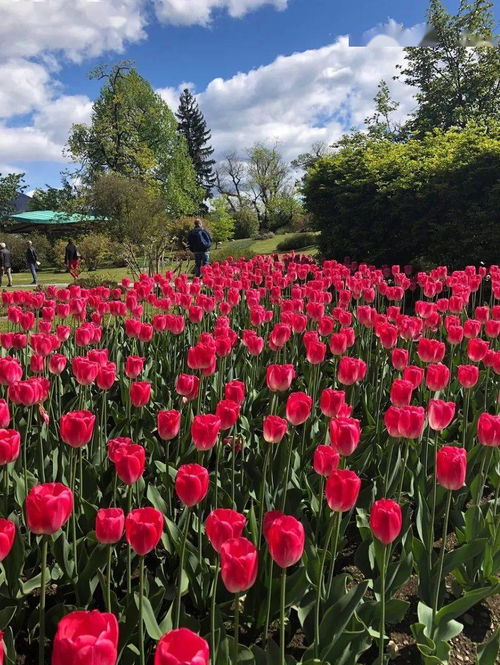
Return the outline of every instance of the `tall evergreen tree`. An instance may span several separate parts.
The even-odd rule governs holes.
[[[185,138],[192,161],[196,172],[198,185],[204,189],[208,198],[212,196],[211,190],[215,184],[215,176],[213,168],[215,161],[211,157],[214,151],[210,144],[211,132],[208,128],[205,120],[196,100],[189,89],[185,89],[181,95],[179,107],[176,116],[179,122],[179,131]]]

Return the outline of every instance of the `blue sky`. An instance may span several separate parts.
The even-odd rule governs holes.
[[[87,72],[97,64],[129,57],[169,104],[174,107],[183,84],[191,85],[213,131],[213,144],[218,158],[231,151],[243,155],[255,141],[278,143],[287,159],[309,148],[314,141],[331,142],[352,125],[359,125],[370,112],[378,80],[386,77],[401,105],[398,113],[404,117],[413,107],[412,90],[392,79],[396,64],[402,62],[404,45],[417,43],[422,33],[427,2],[421,0],[205,0],[0,0],[0,172],[25,171],[29,190],[46,183],[58,185],[60,171],[71,166],[63,150],[71,123],[89,121],[92,101],[98,93],[99,83],[87,79]],[[449,11],[457,10],[458,0],[447,0]]]

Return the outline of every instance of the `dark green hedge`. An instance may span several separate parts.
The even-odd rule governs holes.
[[[306,175],[304,182],[304,196],[307,209],[312,214],[316,228],[321,231],[320,250],[324,257],[342,259],[345,255],[360,261],[379,263],[411,263],[447,264],[456,267],[483,262],[487,264],[500,262],[500,125],[494,123],[488,127],[470,126],[463,130],[437,131],[421,140],[414,139],[403,143],[375,140],[358,135],[338,146],[334,153],[319,160]]]

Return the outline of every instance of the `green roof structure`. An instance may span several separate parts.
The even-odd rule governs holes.
[[[46,230],[55,231],[77,224],[81,224],[89,222],[96,222],[103,221],[91,215],[75,214],[71,214],[47,210],[41,211],[32,211],[10,215],[7,222],[4,226],[5,232],[20,233],[36,230],[35,228],[46,227]]]

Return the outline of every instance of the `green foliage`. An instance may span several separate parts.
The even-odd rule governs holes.
[[[59,270],[64,271],[66,270],[66,266],[64,260],[65,254],[65,250],[67,243],[67,239],[60,238],[55,241],[52,246],[52,250],[50,256],[50,263],[54,266]]]
[[[146,80],[139,75],[128,63],[122,63],[111,68],[99,67],[90,76],[104,81],[100,95],[93,105],[91,125],[74,125],[68,143],[68,151],[73,160],[81,165],[81,174],[85,183],[92,185],[104,174],[111,171],[128,178],[139,179],[155,185],[161,193],[166,211],[173,216],[195,212],[203,199],[203,192],[196,183],[196,176],[184,138],[177,132],[177,123],[174,115],[167,105]]]
[[[24,174],[18,174],[10,173],[4,176],[0,172],[0,218],[4,217],[12,213],[14,209],[14,203],[16,194],[23,191],[26,187],[23,181],[24,179]]]
[[[303,207],[296,197],[289,193],[284,193],[274,197],[269,201],[267,208],[267,228],[273,231],[280,229],[284,229],[291,230],[295,228],[299,228],[304,225],[305,219],[305,213]]]
[[[123,265],[123,258],[124,250],[120,247],[119,243],[113,242],[109,237],[101,233],[99,234],[89,234],[82,237],[77,244],[86,270],[93,271],[106,265],[110,266]]]
[[[298,233],[291,235],[277,245],[277,250],[281,252],[287,252],[293,250],[301,249],[315,245],[317,243],[318,237],[315,233]]]
[[[46,189],[36,189],[32,195],[30,205],[30,211],[40,210],[65,211],[71,206],[71,202],[75,200],[76,194],[74,189],[67,179],[63,179],[62,188],[57,188],[46,185]]]
[[[320,248],[324,256],[342,258],[347,255],[362,261],[396,263],[405,263],[420,260],[460,267],[466,264],[493,263],[497,262],[500,239],[500,123],[491,123],[487,126],[471,124],[463,130],[435,131],[419,139],[412,139],[404,143],[375,139],[359,134],[344,138],[334,153],[319,160],[306,175],[303,188],[306,206],[321,234]]]
[[[211,133],[194,97],[189,89],[185,89],[180,98],[180,103],[176,116],[179,122],[179,132],[184,137],[196,174],[197,184],[204,189],[207,197],[211,197],[211,191],[215,183],[215,175],[213,169],[215,162],[211,157],[214,151],[210,145]]]
[[[415,97],[418,105],[406,128],[411,135],[421,136],[428,131],[453,127],[463,128],[471,121],[485,121],[500,118],[500,43],[495,40],[494,30],[493,3],[488,0],[461,0],[457,16],[450,16],[440,0],[431,0],[428,12],[428,23],[431,27],[422,44],[417,47],[405,48],[406,62],[401,68],[405,82],[416,89]]]
[[[211,232],[214,243],[223,242],[232,239],[234,235],[234,230],[235,222],[229,211],[227,201],[224,197],[218,197],[213,202],[213,210],[209,215]]]
[[[256,252],[249,247],[234,246],[228,245],[220,249],[214,251],[210,253],[211,259],[213,261],[222,261],[229,258],[238,259],[242,258],[248,260],[252,258],[256,255]]]
[[[375,111],[374,115],[365,119],[365,123],[368,129],[369,135],[375,138],[395,140],[399,137],[399,128],[392,123],[391,116],[399,107],[399,103],[391,99],[389,88],[386,82],[383,78],[378,85],[378,91],[374,98],[375,106]]]
[[[243,207],[231,213],[234,220],[234,236],[236,239],[252,237],[258,233],[259,229],[259,220],[255,211],[248,207]]]

